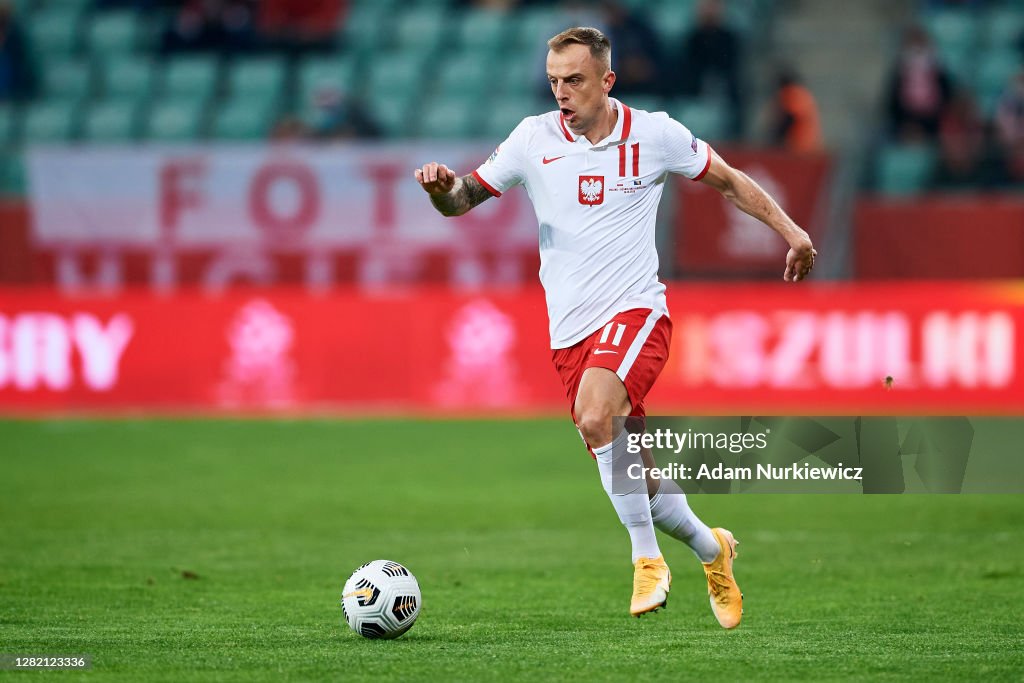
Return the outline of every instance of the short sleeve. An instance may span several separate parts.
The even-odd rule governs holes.
[[[529,119],[526,119],[515,128],[505,141],[498,146],[487,160],[473,172],[474,177],[493,195],[497,197],[514,186],[523,182],[525,172],[523,161],[526,155],[525,148],[527,137],[526,130]]]
[[[695,136],[691,131],[682,124],[675,120],[665,116],[663,127],[663,150],[667,170],[684,176],[693,180],[700,180],[707,172],[710,166],[711,152],[709,145]]]

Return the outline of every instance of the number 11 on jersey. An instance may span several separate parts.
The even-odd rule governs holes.
[[[631,155],[627,154],[626,144],[622,144],[618,145],[619,159],[619,177],[626,177],[627,156],[632,156],[632,177],[639,177],[640,142],[636,142],[630,146]]]

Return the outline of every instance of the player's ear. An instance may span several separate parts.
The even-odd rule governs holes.
[[[616,80],[616,75],[614,71],[608,70],[605,74],[603,78],[603,90],[604,94],[608,94],[611,90]]]

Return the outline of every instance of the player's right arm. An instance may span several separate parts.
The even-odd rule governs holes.
[[[414,171],[415,178],[430,197],[431,203],[443,216],[461,216],[493,195],[471,174],[459,177],[453,171],[442,164],[431,162]]]

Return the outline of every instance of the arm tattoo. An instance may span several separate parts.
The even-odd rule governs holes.
[[[446,216],[456,216],[464,214],[493,195],[485,188],[471,175],[465,175],[458,179],[452,190],[445,194],[438,194],[430,195],[431,202],[440,213]]]

